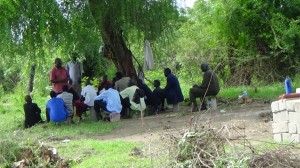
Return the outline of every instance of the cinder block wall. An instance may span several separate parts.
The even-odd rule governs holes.
[[[272,102],[271,107],[273,114],[273,121],[272,125],[274,137],[274,141],[279,142],[290,142],[299,143],[300,141],[300,98],[296,98],[298,99],[284,99]]]

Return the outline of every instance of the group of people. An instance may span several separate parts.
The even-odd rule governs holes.
[[[172,73],[170,68],[165,68],[164,73],[167,82],[165,87],[161,89],[159,80],[154,80],[153,85],[155,90],[152,90],[144,83],[142,79],[137,79],[136,81],[125,76],[120,72],[116,73],[112,81],[108,81],[108,76],[104,75],[102,80],[99,84],[97,92],[88,79],[82,89],[81,86],[81,77],[83,70],[81,65],[74,56],[73,61],[68,62],[66,68],[62,67],[62,62],[60,58],[55,58],[55,66],[50,73],[50,80],[54,89],[50,93],[51,98],[46,105],[46,117],[47,121],[59,122],[68,120],[69,122],[74,123],[73,119],[74,113],[82,120],[82,115],[89,109],[90,111],[95,113],[96,121],[104,118],[101,114],[101,110],[108,114],[111,113],[120,113],[122,118],[127,118],[129,115],[130,109],[140,111],[149,108],[150,113],[156,114],[164,110],[165,100],[169,104],[173,105],[173,111],[179,111],[179,103],[183,101],[184,99],[179,82],[176,76]],[[209,67],[208,64],[202,64],[201,68],[204,73],[203,81],[200,86],[194,85],[190,90],[190,99],[194,111],[198,110],[196,99],[198,97],[203,100],[207,95],[217,95],[219,91],[219,84],[216,76]],[[30,127],[38,123],[43,122],[40,116],[41,111],[37,104],[33,103],[31,98],[28,94],[25,98],[26,104],[24,105],[25,117],[25,127]],[[202,110],[206,109],[205,103],[202,103]]]

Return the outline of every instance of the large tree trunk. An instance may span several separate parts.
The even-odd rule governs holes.
[[[104,18],[102,25],[102,30],[101,32],[102,38],[105,44],[111,49],[112,55],[112,60],[114,63],[118,71],[122,72],[124,76],[127,76],[133,78],[131,79],[136,79],[137,75],[134,67],[132,57],[132,53],[127,47],[125,43],[124,39],[122,35],[122,31],[119,29],[113,28],[111,24],[113,22],[112,21],[109,16],[108,16]]]
[[[110,6],[106,3],[111,3],[105,1],[105,2],[97,0],[89,0],[90,9],[98,27],[101,32],[102,39],[105,44],[109,47],[112,53],[112,60],[114,63],[118,71],[122,72],[124,76],[127,76],[133,78],[131,79],[136,79],[137,75],[133,64],[132,57],[132,53],[127,47],[122,34],[123,33],[119,24],[117,23],[115,18],[111,16],[115,14],[111,11],[99,11],[101,10],[100,6],[103,5]]]

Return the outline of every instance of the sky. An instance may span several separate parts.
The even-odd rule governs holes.
[[[196,0],[177,0],[178,5],[182,7],[192,7],[194,3]]]

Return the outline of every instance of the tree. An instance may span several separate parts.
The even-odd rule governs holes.
[[[112,60],[119,71],[123,72],[127,76],[136,77],[136,73],[133,64],[132,58],[133,54],[128,46],[130,37],[138,38],[144,41],[144,39],[155,40],[162,33],[170,30],[175,22],[171,22],[178,16],[178,13],[175,0],[128,0],[124,1],[114,0],[85,0],[81,1],[77,0],[45,0],[37,1],[25,0],[9,1],[5,0],[0,2],[0,21],[2,30],[0,34],[1,42],[1,49],[6,50],[9,54],[21,49],[24,52],[32,52],[29,58],[33,60],[44,57],[40,54],[48,45],[53,51],[53,47],[59,48],[60,52],[67,54],[74,51],[86,57],[95,58],[88,55],[99,55],[98,51],[100,46],[100,37],[109,50],[112,54]]]
[[[132,56],[133,55],[131,51],[128,47],[125,40],[130,37],[130,33],[135,32],[139,34],[138,38],[153,40],[170,27],[172,27],[170,21],[174,20],[177,16],[177,9],[174,0],[163,0],[159,1],[151,0],[133,0],[123,1],[115,0],[111,1],[101,0],[89,0],[89,4],[91,12],[94,17],[100,31],[102,39],[108,48],[112,53],[112,59],[118,70],[122,72],[127,76],[136,78],[136,72],[133,65]]]

